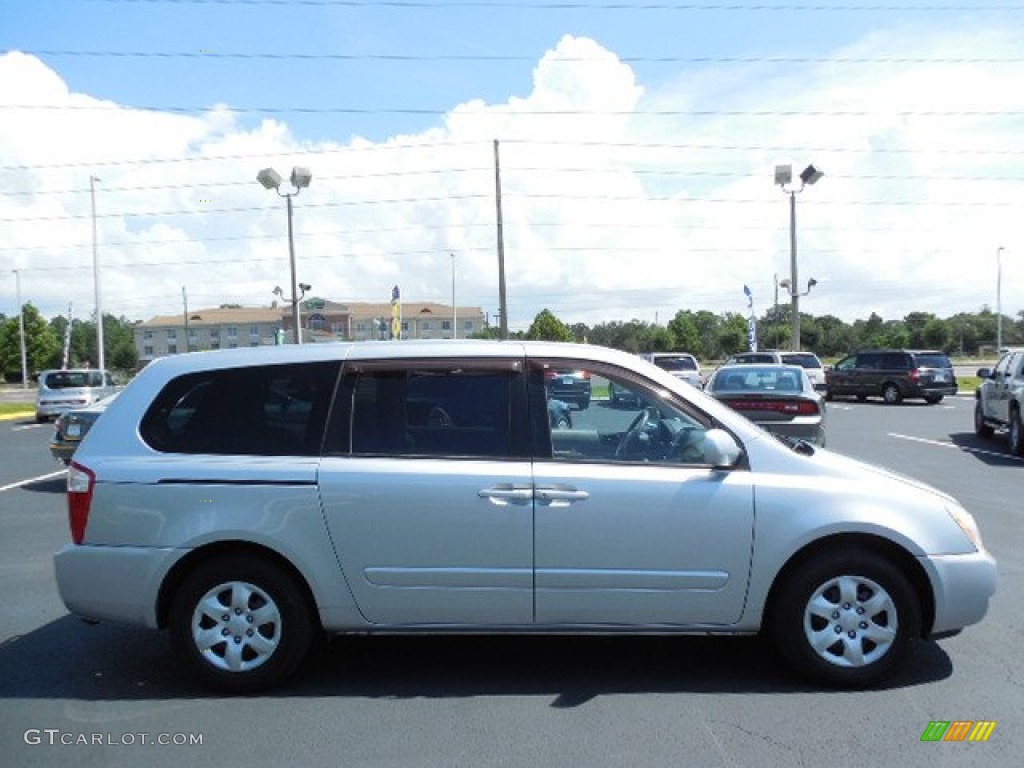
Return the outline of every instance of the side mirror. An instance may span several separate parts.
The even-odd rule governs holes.
[[[722,469],[732,468],[736,465],[742,453],[741,448],[731,434],[721,429],[710,429],[705,433],[703,446],[704,452],[704,462],[715,468]]]
[[[987,379],[992,377],[992,370],[986,367],[978,369],[976,373],[977,377],[983,379]]]

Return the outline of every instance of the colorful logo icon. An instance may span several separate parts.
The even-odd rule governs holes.
[[[925,729],[921,737],[921,742],[950,741],[960,742],[964,741],[975,742],[987,741],[993,732],[997,721],[931,721]]]

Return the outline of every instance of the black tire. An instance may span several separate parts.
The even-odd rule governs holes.
[[[891,676],[903,663],[911,647],[912,640],[920,635],[921,617],[918,596],[905,574],[885,557],[868,550],[848,549],[819,554],[799,567],[781,586],[771,617],[774,640],[783,656],[797,671],[814,680],[841,687],[864,687],[876,684]],[[834,636],[835,642],[825,645]],[[816,646],[811,638],[820,640]]]
[[[992,426],[985,422],[982,405],[980,400],[976,399],[974,414],[974,430],[976,435],[983,438],[988,438],[992,436],[994,431]]]
[[[937,404],[942,401],[944,396],[940,394],[941,395],[929,395],[924,398],[928,404]]]
[[[1010,413],[1008,432],[1009,449],[1011,453],[1016,456],[1024,455],[1024,424],[1022,426],[1020,410],[1016,407],[1012,407]]]
[[[903,396],[901,390],[897,384],[890,382],[883,385],[881,393],[883,399],[886,404],[895,405],[902,402]]]
[[[834,395],[830,389],[826,389],[824,393],[824,399],[829,402],[834,401]]]
[[[865,402],[867,399],[867,395],[862,394],[858,394],[857,396],[856,394],[856,399],[860,402]]]
[[[590,402],[590,397],[585,397],[587,398],[582,398],[577,401],[577,403],[579,410],[585,410],[589,408]]]
[[[314,620],[302,591],[291,577],[268,562],[247,555],[231,555],[203,563],[182,582],[173,599],[169,615],[171,641],[179,658],[192,675],[205,686],[230,694],[243,694],[267,688],[281,682],[291,675],[306,656],[314,633]],[[222,606],[223,615],[214,615],[211,607]]]

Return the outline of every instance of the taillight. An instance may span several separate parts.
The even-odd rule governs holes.
[[[920,380],[921,375],[919,369],[915,368],[909,372],[909,377],[912,381],[917,382]]]
[[[87,468],[72,461],[69,467],[67,478],[67,490],[69,517],[69,522],[72,539],[75,544],[82,544],[89,514],[95,482],[95,474]]]
[[[808,401],[776,400],[727,400],[727,404],[736,410],[749,411],[764,411],[781,413],[794,416],[815,415],[819,414],[819,408],[814,402]]]

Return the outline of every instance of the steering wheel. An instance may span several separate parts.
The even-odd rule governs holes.
[[[620,459],[627,458],[629,454],[635,450],[635,445],[640,443],[640,437],[646,430],[652,419],[651,409],[644,407],[627,429],[615,452],[615,458]]]

